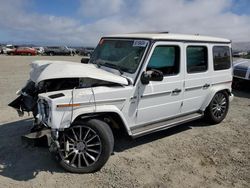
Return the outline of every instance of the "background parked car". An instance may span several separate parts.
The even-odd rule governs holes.
[[[245,87],[245,86],[250,88],[250,84],[249,86],[250,80],[250,59],[239,59],[235,61],[234,60],[233,71],[233,88],[236,88],[234,89]]]
[[[234,64],[233,66],[234,70],[233,72],[233,76],[239,78],[239,79],[250,80],[250,59],[240,59],[235,61],[234,60]]]
[[[0,54],[3,54],[3,46],[0,46]]]
[[[18,47],[10,44],[9,44],[4,47],[2,49],[3,54],[7,54],[10,53],[16,49],[14,48],[16,48]]]
[[[77,53],[76,54],[76,49],[67,47],[67,46],[64,46],[69,49],[67,50],[70,50],[72,56],[76,55]]]
[[[33,55],[37,55],[37,53],[36,49],[27,47],[19,47],[17,48],[12,51],[7,52],[8,55],[29,55],[29,56]]]
[[[52,56],[57,55],[72,55],[72,52],[68,47],[64,46],[51,46],[49,47],[45,47],[44,50],[44,55],[48,55]]]
[[[78,55],[86,56],[90,57],[94,51],[94,48],[92,47],[85,47],[87,48],[82,48],[78,49]]]
[[[33,48],[37,50],[37,54],[39,55],[43,55],[44,53],[44,47],[35,47]]]

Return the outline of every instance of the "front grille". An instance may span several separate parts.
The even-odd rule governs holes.
[[[239,77],[245,78],[247,71],[247,69],[239,69],[235,68],[234,71],[234,76]]]

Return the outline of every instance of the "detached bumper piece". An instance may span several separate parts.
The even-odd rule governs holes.
[[[27,134],[22,136],[22,141],[35,146],[45,146],[47,147],[51,145],[51,130],[49,129],[43,129],[43,130]]]
[[[15,100],[8,104],[8,106],[12,107],[17,110],[19,116],[23,116],[24,112],[27,111],[25,112],[30,112],[32,111],[35,116],[37,110],[36,109],[36,102],[33,97],[29,95],[24,95],[22,94],[15,99]]]
[[[12,107],[17,110],[19,116],[23,116],[24,112],[31,112],[32,110],[34,117],[35,117],[37,113],[36,101],[37,99],[37,91],[35,85],[35,83],[31,81],[28,81],[24,88],[22,88],[22,90],[17,93],[21,93],[20,94],[15,100],[8,104],[8,106]]]

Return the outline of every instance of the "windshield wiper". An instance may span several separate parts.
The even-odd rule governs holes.
[[[122,67],[119,66],[111,63],[105,62],[98,62],[97,65],[100,69],[100,66],[104,66],[108,67],[113,68],[119,71],[121,75],[125,72],[120,68]]]

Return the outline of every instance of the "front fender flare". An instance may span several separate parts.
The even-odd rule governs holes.
[[[110,105],[105,105],[103,106],[96,106],[96,108],[94,109],[91,107],[75,109],[74,108],[73,113],[69,113],[63,117],[63,119],[61,122],[60,128],[62,129],[70,127],[71,123],[75,121],[79,116],[87,114],[91,114],[106,113],[116,113],[120,117],[123,122],[124,126],[126,129],[129,135],[131,135],[132,134],[126,119],[121,111],[116,106]]]

